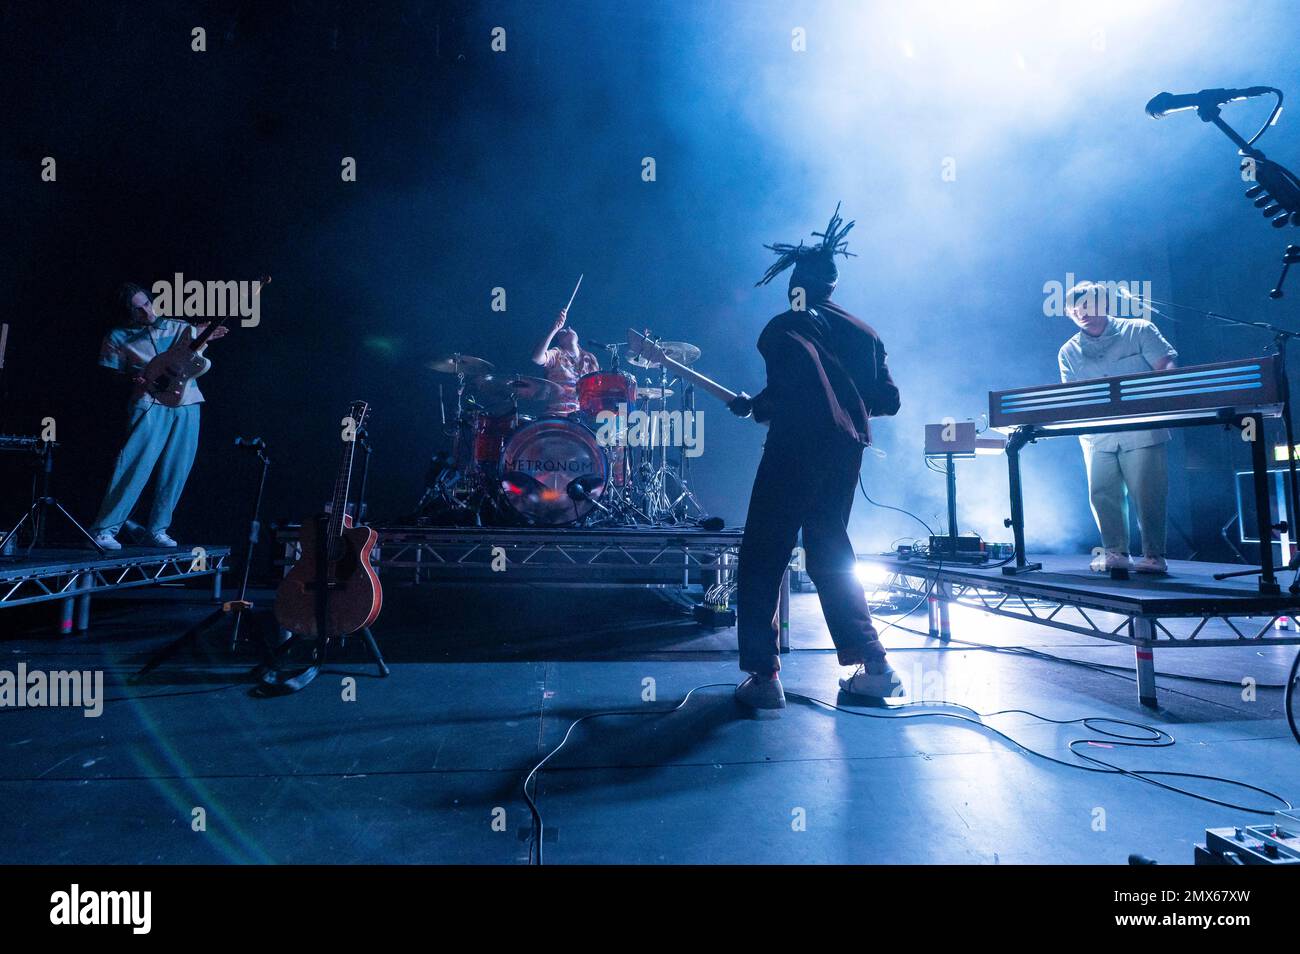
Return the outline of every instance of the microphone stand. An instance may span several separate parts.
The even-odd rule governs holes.
[[[1300,338],[1300,333],[1265,322],[1249,321],[1216,312],[1144,296],[1133,296],[1133,300],[1183,310],[1232,325],[1265,331],[1273,335],[1273,345],[1279,358],[1281,369],[1282,416],[1285,434],[1288,480],[1288,518],[1279,522],[1275,528],[1291,536],[1292,552],[1287,569],[1297,572],[1288,590],[1293,594],[1300,593],[1300,548],[1296,547],[1293,529],[1300,514],[1300,482],[1297,477],[1297,467],[1287,346],[1290,341]],[[1213,575],[1215,579],[1224,579],[1263,572],[1259,570],[1247,570]],[[1261,433],[1256,439],[1264,438]]]
[[[237,446],[254,449],[262,465],[258,487],[249,528],[240,591],[237,599],[223,603],[202,620],[154,654],[129,680],[134,682],[151,672],[186,646],[197,642],[204,633],[228,615],[234,620],[227,649],[232,653],[236,651],[243,615],[254,611],[253,603],[247,599],[252,560],[260,535],[260,515],[270,463],[270,459],[264,444],[241,444],[237,442]]]

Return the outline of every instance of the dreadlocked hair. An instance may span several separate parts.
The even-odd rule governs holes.
[[[778,275],[797,264],[816,258],[821,258],[832,264],[836,255],[853,256],[847,249],[846,237],[855,224],[855,220],[844,224],[839,212],[841,203],[837,203],[836,208],[824,232],[811,232],[813,236],[822,240],[817,244],[805,245],[802,240],[797,246],[786,243],[768,244],[763,246],[777,254],[778,258],[756,283],[756,287],[769,283]]]

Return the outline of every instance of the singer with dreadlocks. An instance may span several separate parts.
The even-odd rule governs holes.
[[[779,256],[757,284],[764,285],[791,267],[788,294],[791,308],[772,318],[759,336],[758,349],[766,363],[767,387],[752,398],[742,393],[729,406],[736,415],[771,425],[753,487],[740,554],[738,592],[740,667],[751,675],[736,689],[737,700],[754,708],[777,709],[786,705],[780,679],[779,637],[774,622],[782,577],[801,529],[807,571],[815,584],[840,665],[858,667],[851,677],[839,680],[842,691],[856,695],[888,698],[902,688],[875,630],[855,571],[856,557],[847,530],[864,448],[870,443],[869,418],[898,413],[900,396],[889,372],[884,346],[874,330],[830,300],[838,280],[835,256],[849,256],[845,239],[855,222],[843,223],[837,207],[824,233],[811,233],[821,241],[811,246],[782,244],[765,246]]]

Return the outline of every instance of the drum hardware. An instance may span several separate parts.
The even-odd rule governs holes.
[[[670,462],[668,443],[658,440],[657,430],[652,426],[648,461],[642,465],[643,483],[641,487],[642,507],[649,522],[656,525],[680,523],[690,519],[690,511],[693,506],[699,518],[708,515],[687,484],[684,452],[681,467],[676,467]],[[659,384],[645,389],[647,409],[659,420],[666,420],[668,398],[676,393],[673,386],[681,387],[684,383],[679,376],[669,377],[668,366],[639,356],[629,360],[642,366],[659,367]],[[664,354],[687,365],[701,356],[700,348],[685,342],[658,342]],[[693,385],[683,389],[683,421],[687,413],[693,413]],[[671,490],[673,483],[677,492],[674,496]]]

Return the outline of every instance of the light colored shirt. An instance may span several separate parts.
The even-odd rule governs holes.
[[[1111,317],[1105,330],[1100,336],[1092,337],[1081,330],[1063,344],[1058,353],[1061,382],[1071,382],[1155,370],[1157,365],[1177,358],[1177,352],[1151,321],[1140,319],[1124,319]],[[1162,443],[1172,439],[1168,428],[1081,436],[1080,440],[1085,449],[1108,451],[1130,450]]]
[[[132,325],[112,329],[103,340],[98,362],[102,366],[134,377],[157,355],[165,351],[176,342],[186,328],[193,327],[184,321],[159,317],[152,325]],[[187,382],[181,402],[182,406],[200,403],[205,401],[195,379]],[[144,405],[156,403],[148,394],[138,393],[133,396],[133,403]]]
[[[576,362],[571,353],[557,348],[550,348],[545,353],[544,367],[546,371],[546,379],[562,387],[563,395],[547,407],[547,414],[551,416],[564,416],[579,411],[576,385],[579,378],[586,374],[599,371],[599,363],[593,354],[581,349]]]

